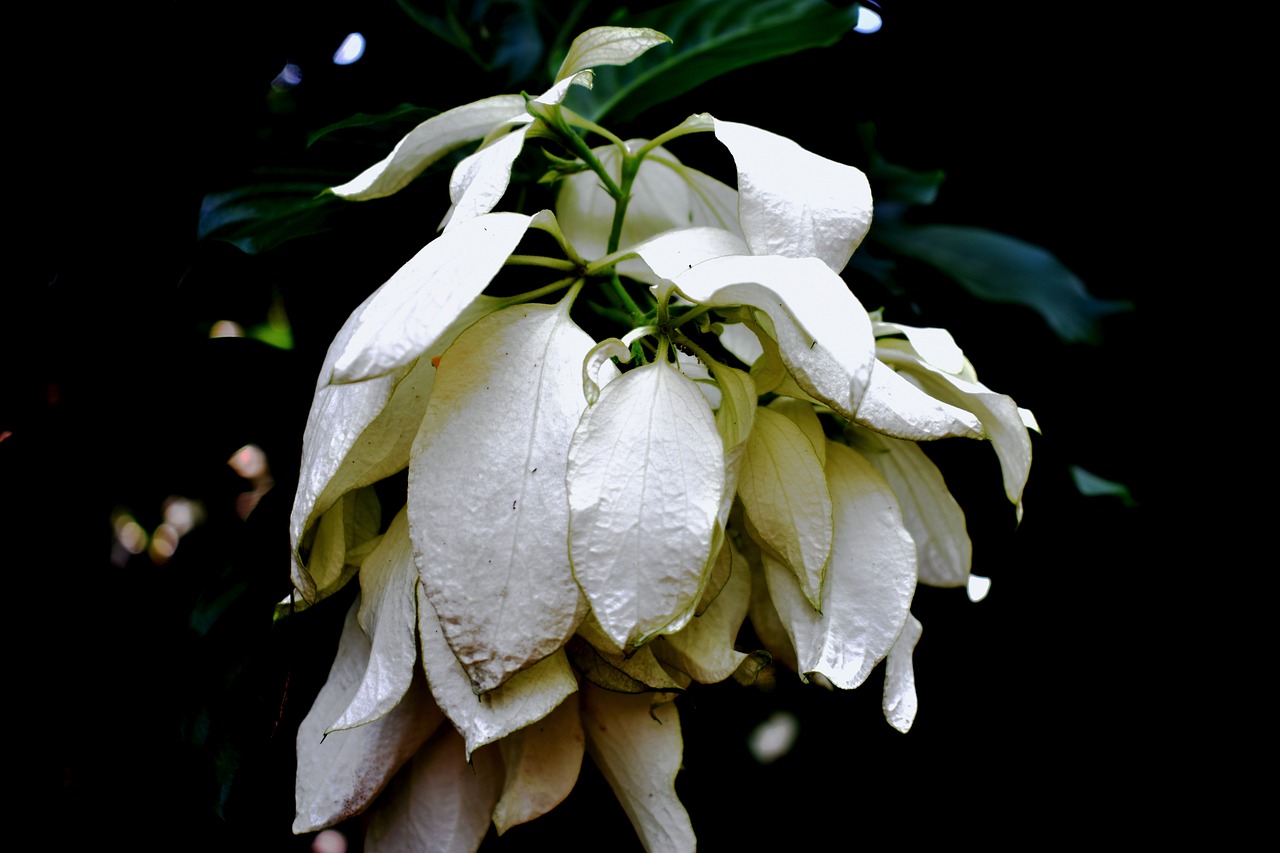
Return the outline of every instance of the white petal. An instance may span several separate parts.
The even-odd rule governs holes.
[[[919,441],[947,437],[985,438],[985,434],[978,420],[972,413],[943,402],[928,394],[877,359],[874,364],[870,382],[854,420],[860,424],[881,433],[903,439]]]
[[[803,389],[852,419],[870,380],[874,359],[874,341],[867,313],[841,278],[815,258],[761,257],[716,257],[694,266],[673,279],[680,294],[693,302],[718,306],[751,305],[768,315],[786,367]]]
[[[781,413],[765,408],[757,411],[755,425],[748,440],[738,483],[738,489],[752,536],[794,571],[806,596],[817,610],[819,606],[824,571],[832,548],[832,505],[823,468],[810,440],[795,423]]]
[[[298,730],[297,745],[298,752],[295,833],[309,832],[331,825],[363,811],[378,794],[404,762],[408,760],[444,719],[420,681],[415,683],[398,706],[379,720],[355,729],[324,734],[334,720],[350,704],[368,666],[371,646],[357,622],[358,599],[349,611],[328,680]]]
[[[575,38],[556,76],[558,82],[576,74],[582,70],[604,65],[619,66],[628,64],[653,47],[671,41],[669,37],[655,30],[644,28],[632,28],[605,26],[586,30]]]
[[[746,365],[751,366],[765,352],[755,333],[742,323],[730,323],[724,325],[723,330],[718,336],[723,347]]]
[[[810,401],[786,396],[779,396],[769,403],[769,408],[786,416],[801,429],[802,433],[808,438],[821,464],[825,467],[826,438],[825,433],[814,406]]]
[[[424,588],[441,620],[451,647],[480,693],[494,689],[512,675],[558,650],[574,632],[585,611],[568,557],[569,506],[565,484],[566,452],[585,406],[579,365],[595,342],[569,319],[567,303],[556,305],[529,304],[511,307],[485,317],[461,335],[440,359],[435,387],[413,448],[409,477],[409,517]]]
[[[651,696],[613,693],[587,683],[583,689],[582,714],[588,752],[609,783],[648,853],[678,853],[695,850],[696,842],[688,815],[674,791],[674,781],[681,764],[682,742],[679,718],[674,702],[654,706]]]
[[[962,510],[948,489],[940,471],[917,444],[884,436],[865,430],[856,430],[848,434],[848,440],[885,479],[899,500],[906,526],[916,544],[919,581],[933,586],[956,587],[966,585],[972,558],[972,547]]]
[[[525,124],[464,159],[455,167],[450,184],[450,194],[453,204],[445,220],[443,229],[446,234],[461,224],[493,210],[507,190],[514,161],[519,155],[531,125]]]
[[[578,778],[585,746],[578,701],[571,699],[562,703],[544,718],[503,738],[498,744],[503,760],[505,779],[501,797],[494,810],[493,821],[500,835],[513,826],[530,821],[548,812],[565,799],[573,788]]]
[[[348,492],[323,514],[315,528],[315,535],[310,544],[310,551],[305,569],[296,551],[293,567],[293,581],[301,596],[296,606],[313,604],[340,590],[356,573],[360,561],[356,553],[378,536],[378,529],[381,523],[380,503],[374,490],[367,487]]]
[[[931,327],[917,327],[879,321],[873,324],[876,337],[897,334],[905,335],[912,347],[925,361],[946,372],[959,375],[964,371],[966,360],[961,350],[950,333],[946,329]]]
[[[347,183],[331,188],[331,192],[348,200],[366,200],[391,195],[403,188],[431,164],[466,142],[483,138],[493,127],[504,121],[526,114],[525,100],[520,95],[503,95],[489,98],[452,109],[431,118],[419,125],[399,142],[388,157],[369,168]]]
[[[721,551],[721,557],[731,564],[728,580],[715,598],[701,615],[695,617],[681,631],[658,638],[652,645],[655,655],[664,663],[683,671],[701,683],[714,683],[729,677],[747,655],[734,649],[736,638],[746,616],[751,592],[750,568],[740,557],[736,565],[732,565],[732,547],[726,544]]]
[[[466,758],[461,737],[445,726],[421,751],[406,770],[396,778],[394,785],[372,815],[364,841],[365,853],[474,853],[484,839],[502,783],[503,769],[496,747],[480,750]]]
[[[569,447],[568,486],[570,509],[570,551],[575,575],[603,629],[619,647],[639,643],[690,613],[697,600],[711,546],[724,487],[724,450],[710,410],[695,384],[669,365],[655,362],[624,374],[604,388],[597,403],[585,412]]]
[[[909,614],[900,635],[887,655],[882,707],[887,721],[898,731],[905,733],[911,728],[917,712],[918,704],[913,667],[912,652],[921,635],[922,625],[913,615]]]
[[[493,279],[528,228],[531,217],[513,213],[494,213],[472,219],[430,242],[376,291],[353,318],[349,338],[334,360],[333,382],[353,382],[375,377],[407,365],[432,346]]]
[[[368,723],[383,716],[401,700],[412,680],[418,655],[417,638],[416,587],[418,576],[409,535],[406,511],[401,509],[376,548],[363,563],[360,571],[361,603],[358,619],[365,633],[372,641],[370,660],[357,693],[344,713],[331,727],[331,731],[350,728]]]
[[[635,244],[633,249],[645,262],[650,269],[661,279],[673,279],[705,261],[730,255],[742,256],[748,254],[748,247],[739,235],[721,228],[710,226],[695,226],[665,231],[647,240]]]
[[[894,341],[882,341],[880,349],[886,361],[892,356],[892,366],[907,372],[920,383],[924,391],[941,400],[970,411],[977,416],[992,444],[1001,465],[1006,496],[1016,507],[1018,520],[1022,518],[1022,493],[1028,479],[1032,452],[1030,437],[1020,409],[1010,397],[996,393],[980,383],[967,380],[935,368],[924,362],[906,346],[893,351],[888,348]]]
[[[801,673],[819,672],[843,690],[856,688],[890,649],[904,625],[916,583],[915,550],[891,490],[877,472],[856,451],[832,441],[827,448],[827,472],[835,522],[835,540],[823,587],[822,612],[817,614],[802,593],[793,573],[766,554],[762,555],[769,591],[779,616],[794,641]]]
[[[500,304],[499,300],[480,295],[441,334],[431,350],[405,368],[363,382],[333,385],[327,383],[339,351],[344,348],[361,310],[354,312],[329,349],[304,433],[301,472],[290,521],[291,539],[296,562],[299,547],[307,541],[309,528],[345,493],[374,483],[407,467],[410,447],[426,408],[436,372],[429,356],[439,355],[456,338],[457,334]]]
[[[418,613],[422,661],[432,693],[440,707],[466,740],[468,754],[486,744],[491,743],[541,719],[577,689],[577,681],[562,650],[509,678],[505,684],[482,695],[476,694],[466,673],[448,645],[434,609],[419,586]]]
[[[741,225],[753,254],[821,258],[835,273],[842,270],[870,227],[872,216],[872,200],[868,180],[860,170],[813,154],[791,140],[751,126],[716,119],[715,136],[731,151],[737,167]]]

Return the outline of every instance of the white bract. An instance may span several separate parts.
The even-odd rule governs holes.
[[[702,114],[651,140],[620,141],[560,105],[570,84],[589,85],[591,65],[627,63],[667,38],[650,30],[599,28],[578,37],[549,92],[530,100],[504,95],[450,110],[419,126],[384,160],[333,192],[354,200],[392,194],[452,148],[483,140],[454,170],[447,227],[352,313],[325,357],[304,439],[302,474],[291,521],[295,608],[315,604],[359,580],[330,677],[298,734],[297,832],[315,830],[370,808],[368,849],[474,850],[492,822],[500,832],[553,809],[572,789],[584,754],[597,763],[649,851],[693,850],[693,828],[672,787],[683,751],[675,696],[693,683],[735,678],[749,684],[770,661],[844,689],[856,688],[885,660],[884,715],[897,730],[909,730],[917,710],[911,655],[922,629],[909,611],[916,584],[964,586],[972,555],[962,512],[917,442],[955,436],[991,439],[1018,515],[1030,461],[1029,413],[982,385],[947,332],[885,323],[866,311],[839,274],[871,226],[872,204],[866,176],[768,131]],[[493,212],[509,184],[514,156],[533,137],[554,144],[560,189],[555,213]],[[691,133],[712,133],[734,165],[736,188],[682,164],[666,146]],[[485,294],[512,265],[549,271],[548,284],[516,297]],[[551,235],[564,256],[525,256],[517,250],[532,228]],[[396,495],[379,483],[407,468],[408,493]],[[747,618],[765,648],[738,647]],[[592,150],[580,138],[584,128],[610,141]],[[381,529],[385,501],[395,518]]]

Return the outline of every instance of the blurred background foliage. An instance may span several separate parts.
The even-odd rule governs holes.
[[[499,92],[542,91],[575,33],[602,23],[655,26],[676,41],[624,69],[606,69],[571,103],[623,136],[657,133],[697,111],[756,124],[869,173],[877,201],[874,229],[844,275],[862,301],[897,321],[950,328],[986,383],[1036,412],[1041,425],[1023,524],[1016,527],[989,447],[952,441],[929,448],[968,515],[976,572],[995,581],[989,598],[974,606],[957,590],[920,589],[913,610],[926,627],[915,657],[922,710],[910,735],[895,734],[881,718],[878,675],[854,693],[830,694],[783,676],[771,692],[717,684],[680,699],[686,764],[677,786],[707,847],[791,840],[809,818],[816,840],[862,830],[848,806],[883,823],[1018,808],[1050,814],[1082,797],[1046,768],[1085,766],[1104,749],[1114,766],[1089,797],[1103,811],[1137,771],[1142,744],[1115,745],[1107,704],[1141,689],[1142,674],[1112,672],[1105,649],[1127,637],[1148,487],[1140,438],[1146,390],[1144,322],[1149,277],[1119,164],[1134,160],[1133,139],[1114,119],[1125,87],[1082,81],[1079,57],[1088,55],[1094,80],[1121,81],[1122,20],[1091,22],[1059,5],[882,3],[883,29],[869,36],[849,31],[857,9],[820,0],[647,3],[384,0],[319,9],[270,0],[199,7],[165,4],[85,11],[72,27],[51,17],[35,36],[52,60],[21,88],[16,115],[39,118],[15,131],[23,212],[13,314],[25,322],[8,338],[0,453],[12,499],[18,600],[59,611],[25,642],[17,677],[25,689],[39,814],[56,850],[123,833],[132,849],[310,849],[311,839],[291,837],[293,733],[326,675],[347,598],[273,625],[272,606],[289,592],[287,523],[308,407],[324,349],[349,312],[431,237],[446,207],[449,157],[396,197],[352,205],[318,193],[380,159],[407,130],[434,113]],[[550,842],[572,850],[636,846],[625,818],[594,770],[584,765],[585,784],[548,817],[485,843],[494,850]],[[750,730],[779,711],[799,720],[796,747],[771,765],[754,762],[744,744]],[[691,137],[676,146],[684,161],[731,180],[713,147]],[[359,61],[337,65],[333,55],[352,31],[368,43]]]

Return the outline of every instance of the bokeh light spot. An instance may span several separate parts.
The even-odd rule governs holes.
[[[748,748],[754,758],[761,764],[769,764],[790,752],[798,736],[799,722],[795,715],[787,712],[778,711],[754,728],[748,737]]]
[[[879,13],[875,10],[860,4],[857,17],[853,30],[858,33],[867,34],[875,33],[881,29],[882,23],[882,19]]]
[[[338,65],[349,65],[357,61],[363,56],[366,45],[365,37],[360,32],[354,32],[347,35],[333,56],[333,62]]]

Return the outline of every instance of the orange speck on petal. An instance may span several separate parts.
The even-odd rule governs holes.
[[[432,366],[438,368],[442,356],[436,356],[431,359]]]

